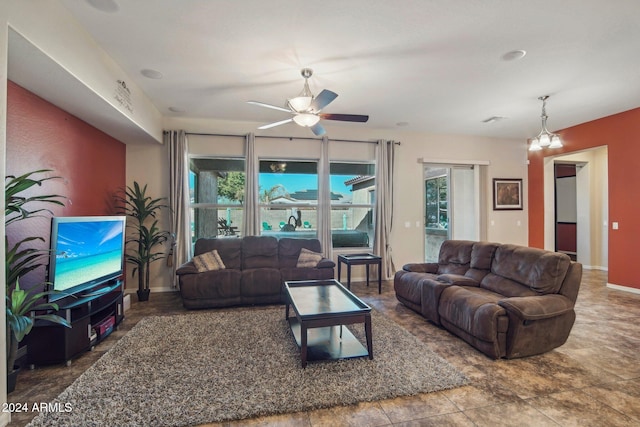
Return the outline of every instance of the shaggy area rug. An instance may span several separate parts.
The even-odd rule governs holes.
[[[126,426],[130,425],[183,426],[345,405],[453,388],[469,383],[465,376],[403,328],[377,312],[372,312],[373,347],[374,359],[362,358],[309,363],[306,369],[301,368],[299,351],[284,315],[284,308],[196,312],[174,316],[156,316],[143,319],[108,352],[54,400],[70,412],[42,413],[31,422],[30,426]],[[353,325],[349,329],[364,343],[363,325]]]

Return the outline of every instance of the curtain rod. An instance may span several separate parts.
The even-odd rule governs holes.
[[[292,137],[278,136],[260,135],[256,135],[255,138],[285,139],[293,140],[294,139],[323,141],[319,138],[305,137]],[[203,136],[210,136],[233,137],[245,137],[247,134],[226,134],[206,133],[202,133],[186,132],[186,135]],[[379,142],[377,141],[351,140],[345,139],[333,139],[329,138],[330,141],[339,142],[371,143],[376,144]],[[401,145],[401,142],[393,142],[397,145]]]

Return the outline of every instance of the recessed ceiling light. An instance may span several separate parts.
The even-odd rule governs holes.
[[[168,109],[172,112],[177,113],[181,113],[185,112],[185,110],[179,107],[169,107]]]
[[[163,76],[162,73],[156,70],[150,69],[144,69],[140,71],[142,75],[148,78],[153,79],[162,79]]]
[[[119,8],[115,0],[86,0],[88,4],[97,9],[103,12],[112,13],[117,12]]]
[[[503,55],[502,58],[505,61],[513,61],[518,60],[522,58],[526,55],[526,51],[524,50],[514,50],[509,52],[508,52]]]

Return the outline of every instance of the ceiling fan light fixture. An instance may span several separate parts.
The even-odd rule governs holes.
[[[294,98],[288,100],[288,104],[290,108],[297,112],[302,112],[306,111],[310,108],[313,97],[311,96],[305,96],[302,94]]]
[[[311,127],[318,123],[320,119],[320,117],[316,115],[308,113],[298,113],[293,118],[294,122],[299,125],[305,127]]]
[[[313,72],[310,68],[304,68],[300,71],[302,76],[305,80],[304,84],[303,89],[298,96],[294,98],[288,99],[288,106],[296,112],[300,113],[305,112],[309,109],[314,98],[313,94],[310,90],[308,83],[308,80],[311,76]]]
[[[326,132],[323,126],[319,123],[321,119],[327,120],[362,123],[366,123],[369,119],[369,115],[345,114],[335,114],[319,113],[338,96],[336,93],[326,89],[321,90],[316,97],[309,89],[308,80],[312,75],[313,70],[309,68],[303,68],[300,73],[305,80],[302,92],[298,96],[286,100],[285,107],[281,107],[261,102],[253,101],[246,101],[250,104],[268,108],[291,114],[290,118],[276,122],[263,125],[257,128],[261,130],[267,129],[287,123],[293,122],[300,126],[309,128],[317,136],[324,135]]]

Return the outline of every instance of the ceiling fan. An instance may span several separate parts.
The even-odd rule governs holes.
[[[356,122],[364,123],[368,121],[369,115],[339,114],[321,113],[322,109],[332,102],[338,95],[330,90],[324,89],[315,97],[309,89],[308,80],[313,75],[313,70],[309,68],[303,68],[300,73],[305,80],[304,86],[302,91],[297,97],[288,99],[285,105],[287,108],[277,106],[256,101],[248,101],[249,104],[255,105],[289,113],[293,115],[291,118],[261,126],[257,129],[266,129],[291,122],[292,121],[301,126],[310,128],[314,134],[319,136],[325,134],[325,128],[319,123],[320,119],[343,121]]]

